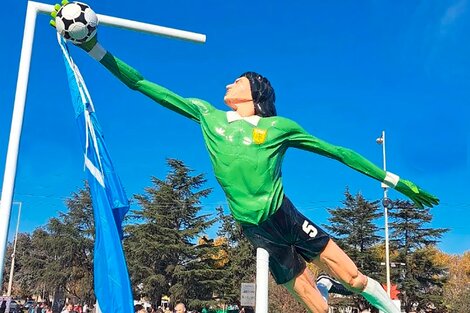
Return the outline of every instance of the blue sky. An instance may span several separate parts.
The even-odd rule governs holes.
[[[101,44],[140,71],[144,76],[184,96],[203,98],[221,109],[226,85],[247,70],[257,71],[268,77],[276,89],[278,114],[295,120],[312,134],[329,142],[355,150],[378,165],[382,166],[382,150],[375,140],[385,128],[387,136],[387,164],[389,170],[416,183],[441,199],[441,204],[432,210],[434,218],[431,226],[451,228],[438,247],[448,253],[462,253],[470,249],[469,134],[470,56],[470,10],[468,0],[440,1],[299,1],[287,5],[285,1],[158,1],[144,0],[134,4],[122,0],[87,2],[99,13],[207,34],[207,44],[197,44],[102,26],[99,30]],[[37,20],[14,200],[24,202],[20,231],[31,231],[65,208],[64,199],[84,184],[83,160],[61,54],[47,16],[39,15]],[[198,125],[164,108],[124,86],[102,67],[75,47],[72,54],[79,66],[91,92],[112,158],[129,196],[140,193],[149,185],[151,176],[163,177],[166,173],[165,158],[179,158],[197,172],[207,173],[208,187],[214,187],[214,192],[204,203],[204,210],[209,212],[226,201],[214,178]],[[284,184],[287,194],[302,212],[320,224],[327,222],[326,208],[339,206],[346,186],[354,193],[360,192],[369,200],[382,198],[380,184],[336,162],[307,152],[290,150],[283,165]],[[2,36],[0,88],[0,170],[3,176],[16,83],[27,1],[9,1]],[[16,208],[11,217],[10,234],[15,228]],[[392,190],[389,197],[403,197]]]

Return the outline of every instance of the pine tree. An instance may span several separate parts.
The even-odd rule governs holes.
[[[88,186],[85,187],[72,195],[66,202],[68,210],[64,212],[60,212],[58,217],[51,218],[45,226],[36,228],[31,235],[27,234],[20,234],[17,246],[17,256],[15,260],[15,283],[20,293],[27,297],[34,295],[41,295],[43,299],[58,295],[62,303],[64,296],[72,297],[81,302],[94,302],[93,285],[93,268],[92,264],[93,252],[93,220],[90,196]],[[62,308],[54,308],[59,311]]]
[[[169,295],[173,303],[181,301],[191,306],[200,306],[206,303],[211,303],[215,291],[220,287],[223,275],[219,269],[214,268],[212,259],[205,257],[210,254],[216,253],[217,248],[210,246],[198,246],[195,242],[216,221],[208,215],[197,215],[201,209],[201,200],[210,194],[211,189],[202,187],[206,181],[203,174],[191,176],[192,171],[181,161],[168,158],[169,172],[164,180],[152,176],[152,186],[145,189],[145,194],[134,196],[142,209],[132,211],[131,218],[134,222],[126,227],[125,249],[132,281],[137,288],[135,294],[149,297],[153,303],[158,304],[163,295]]]
[[[422,309],[437,308],[441,307],[443,302],[442,293],[443,291],[442,286],[446,279],[446,269],[434,261],[436,253],[434,247],[444,233],[449,230],[442,228],[431,228],[427,226],[433,220],[429,208],[417,208],[410,201],[397,200],[393,202],[393,210],[390,211],[390,217],[392,221],[390,224],[392,230],[391,235],[392,240],[390,249],[398,251],[397,261],[405,264],[399,273],[394,273],[395,278],[399,281],[399,289],[401,293],[402,304],[407,312]]]
[[[85,186],[77,192],[72,193],[71,197],[66,200],[66,204],[68,211],[59,213],[59,217],[50,219],[45,228],[48,234],[48,238],[45,249],[49,256],[42,277],[47,283],[50,289],[49,294],[56,294],[60,299],[65,294],[65,296],[73,297],[77,302],[94,302],[93,273],[94,224],[90,191],[88,186],[85,182]]]
[[[18,237],[16,251],[12,289],[12,293],[22,298],[30,297],[33,293],[31,284],[35,271],[29,268],[28,260],[29,260],[31,252],[33,248],[31,240],[31,235],[27,233],[18,233]],[[4,276],[3,294],[7,293],[8,284],[12,259],[13,247],[13,242],[10,242],[7,247],[6,257],[4,269]]]
[[[373,222],[383,214],[379,210],[379,201],[368,201],[358,192],[354,197],[346,187],[345,193],[345,198],[342,203],[345,206],[327,210],[331,216],[328,220],[331,224],[323,226],[334,236],[337,243],[348,255],[354,261],[361,271],[368,275],[377,279],[381,276],[380,262],[375,251],[376,245],[380,242],[381,238],[377,233],[379,229]],[[368,304],[360,297],[355,297],[356,306],[368,306]]]
[[[370,274],[376,274],[380,272],[374,253],[369,252],[381,241],[381,237],[377,235],[379,228],[374,222],[377,219],[382,216],[379,205],[379,201],[368,201],[358,192],[354,197],[347,188],[345,194],[345,200],[342,202],[344,207],[332,209],[327,209],[331,216],[329,219],[330,224],[324,227],[334,235],[339,245],[360,268],[366,271]]]

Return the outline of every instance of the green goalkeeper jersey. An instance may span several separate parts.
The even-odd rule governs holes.
[[[281,166],[286,150],[291,147],[307,150],[339,161],[369,176],[381,181],[385,178],[385,172],[352,150],[332,145],[309,134],[293,121],[282,117],[274,117],[262,118],[258,116],[242,117],[236,112],[232,111],[226,112],[217,109],[207,102],[199,99],[191,98],[184,98],[156,84],[144,79],[141,74],[108,52],[100,62],[129,87],[139,91],[162,105],[187,117],[199,123],[216,177],[226,195],[232,215],[237,222],[244,224],[259,224],[273,214],[281,205],[284,194],[281,175]]]

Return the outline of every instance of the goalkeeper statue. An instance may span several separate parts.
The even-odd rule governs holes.
[[[439,200],[413,183],[390,172],[386,172],[353,150],[333,145],[310,134],[294,121],[277,115],[275,105],[275,92],[268,79],[257,73],[245,72],[226,87],[224,101],[230,110],[226,111],[218,109],[206,101],[196,98],[186,98],[144,78],[139,72],[106,50],[97,40],[97,36],[79,46],[105,67],[128,87],[143,94],[159,104],[199,124],[215,175],[227,198],[231,214],[241,226],[245,235],[255,247],[261,247],[268,251],[270,271],[277,283],[284,286],[311,312],[319,313],[328,312],[328,292],[347,294],[356,293],[363,295],[373,306],[387,313],[399,313],[400,309],[396,307],[376,280],[361,273],[354,263],[326,232],[296,209],[284,192],[281,176],[281,168],[284,155],[289,148],[297,148],[336,160],[359,172],[385,184],[408,197],[419,207],[437,205]],[[332,277],[323,276],[316,282],[305,262],[312,262]],[[56,11],[61,6],[56,4]]]

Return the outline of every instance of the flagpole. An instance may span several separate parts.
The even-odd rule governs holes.
[[[388,198],[388,186],[382,182],[381,186],[383,189],[383,199],[382,203],[384,208],[384,220],[385,250],[385,255],[386,277],[386,282],[387,286],[386,290],[389,297],[390,297],[391,293],[390,265],[390,261],[389,238],[389,231],[388,214],[389,206],[391,202]],[[381,135],[382,136],[376,139],[377,144],[382,145],[383,163],[383,169],[386,173],[387,166],[386,165],[386,147],[385,130],[383,130]]]
[[[48,14],[55,8],[51,5],[32,1],[28,1],[25,22],[18,75],[12,119],[3,180],[1,195],[0,210],[0,253],[0,285],[3,280],[3,271],[12,203],[16,174],[18,157],[23,121],[30,67],[36,19],[37,13]],[[204,43],[206,39],[206,35],[144,23],[98,14],[101,24],[114,27],[119,27],[125,29],[195,42]]]
[[[14,271],[16,255],[16,249],[18,236],[20,221],[21,216],[22,202],[16,202],[17,205],[18,203],[18,214],[17,219],[16,230],[14,239],[13,250],[11,258],[10,274],[9,279],[7,293],[7,297],[11,297],[11,292],[12,288]]]

